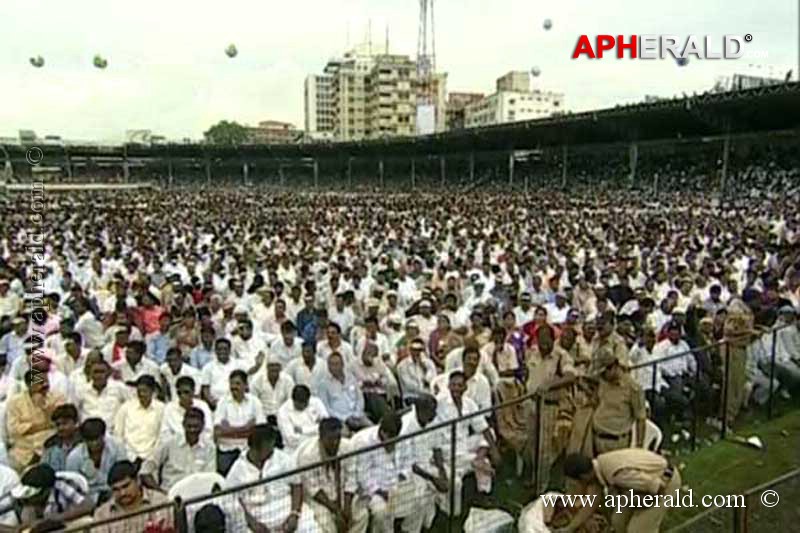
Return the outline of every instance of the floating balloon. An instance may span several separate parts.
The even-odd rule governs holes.
[[[95,55],[93,61],[93,65],[97,68],[101,69],[105,69],[106,68],[108,64],[107,60],[103,58],[99,55]]]
[[[531,73],[534,77],[538,77],[541,73],[541,71],[539,67],[534,67],[531,69]]]
[[[37,67],[35,68],[40,68],[45,65],[44,64],[45,62],[42,56],[38,56],[34,57],[31,57],[29,60],[32,66]]]
[[[676,59],[678,66],[682,67],[687,65],[689,61],[688,58],[682,57],[680,57]]]
[[[234,44],[230,44],[225,50],[226,55],[230,58],[233,58],[237,56],[238,52],[237,48]]]
[[[552,27],[552,20],[548,18],[544,20],[543,26],[545,30],[550,30]]]

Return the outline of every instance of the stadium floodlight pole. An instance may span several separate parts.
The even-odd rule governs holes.
[[[243,163],[243,184],[246,188],[248,181],[249,167],[247,162]]]
[[[509,152],[508,160],[509,188],[513,190],[514,174],[514,167],[515,163],[514,156],[514,152],[513,150]]]
[[[566,188],[567,182],[567,176],[568,154],[568,146],[569,145],[565,144],[562,149],[562,182],[561,184],[562,188]]]
[[[313,167],[314,188],[317,189],[319,188],[319,166],[318,159],[314,157],[313,166]]]
[[[441,186],[443,190],[445,188],[446,180],[446,160],[444,156],[445,155],[440,155],[440,168]]]

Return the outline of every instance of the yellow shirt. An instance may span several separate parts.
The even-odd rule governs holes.
[[[13,396],[8,400],[6,417],[8,430],[8,438],[11,444],[9,458],[19,471],[30,463],[35,454],[39,455],[43,453],[44,442],[55,433],[55,426],[51,420],[51,416],[56,407],[65,402],[62,397],[53,393],[46,394],[38,405],[33,400],[30,393],[26,391]]]

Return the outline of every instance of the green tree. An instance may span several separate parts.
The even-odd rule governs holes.
[[[231,122],[223,120],[209,128],[204,134],[206,141],[210,143],[229,145],[238,145],[247,143],[249,138],[249,134],[246,127],[234,121]]]

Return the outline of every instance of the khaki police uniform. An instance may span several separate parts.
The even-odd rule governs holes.
[[[672,495],[672,505],[676,505],[675,499],[681,486],[681,477],[679,471],[671,468],[665,458],[655,453],[639,448],[627,448],[599,455],[593,462],[595,475],[608,494],[631,496],[631,490],[640,496],[651,495]],[[657,533],[668,509],[662,497],[657,506],[653,503],[650,507],[623,507],[620,514],[614,510],[611,514],[611,521],[616,533]]]

